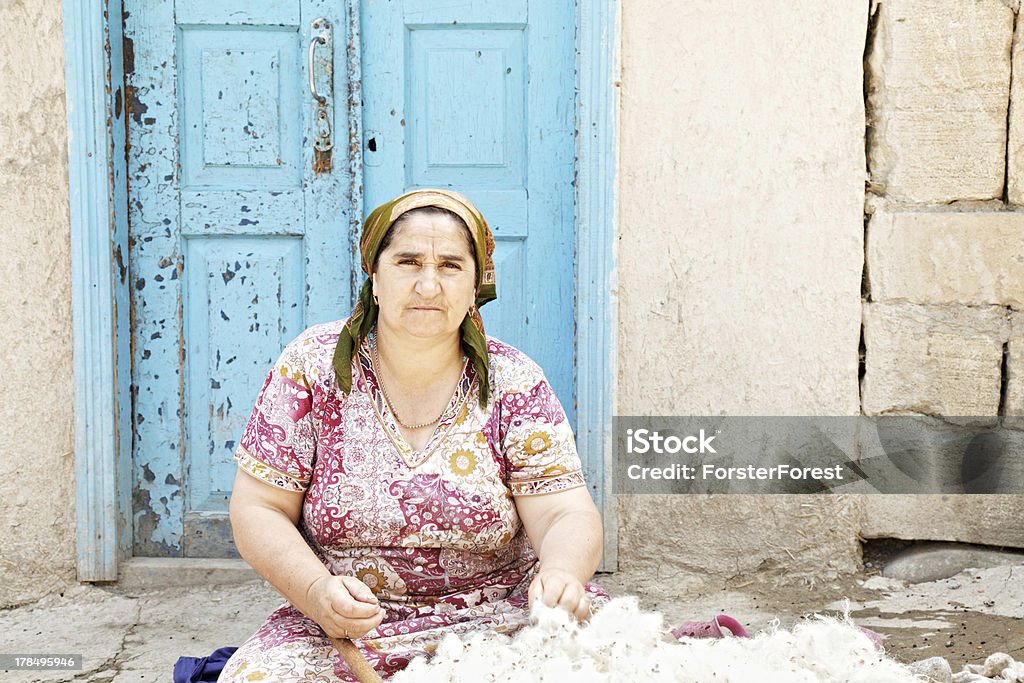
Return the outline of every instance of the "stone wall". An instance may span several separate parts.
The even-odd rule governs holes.
[[[864,310],[865,365],[862,386],[863,411],[867,414],[919,413],[942,416],[1021,414],[1024,376],[1020,314],[1024,301],[1024,132],[1024,42],[1017,16],[1020,3],[997,0],[882,0],[874,7],[866,54],[868,188],[866,241],[867,277]],[[1024,546],[1024,496],[874,497],[866,499],[863,535]]]
[[[28,601],[62,589],[75,580],[75,525],[73,463],[73,402],[70,252],[63,48],[59,1],[6,0],[0,4],[0,207],[0,224],[4,238],[4,257],[0,262],[0,374],[5,380],[0,404],[0,529],[0,608]]]

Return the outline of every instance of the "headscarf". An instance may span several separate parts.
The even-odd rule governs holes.
[[[474,367],[479,383],[480,406],[486,406],[489,392],[488,357],[483,322],[478,310],[480,306],[496,298],[495,273],[493,260],[494,242],[493,236],[482,214],[466,197],[454,191],[439,189],[421,189],[412,191],[375,208],[365,220],[360,240],[361,264],[365,273],[370,276],[381,244],[388,231],[401,215],[413,209],[427,207],[437,207],[451,211],[461,219],[469,229],[475,253],[476,271],[476,298],[460,327],[462,348]],[[368,335],[377,321],[379,309],[373,298],[371,278],[367,278],[362,286],[352,315],[340,333],[332,361],[339,388],[346,393],[350,393],[352,384],[351,363],[355,349]]]

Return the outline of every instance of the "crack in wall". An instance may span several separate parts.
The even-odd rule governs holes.
[[[879,195],[883,188],[876,186],[871,176],[870,154],[875,135],[871,103],[872,81],[870,59],[874,47],[880,14],[879,10],[879,0],[868,0],[868,12],[864,48],[862,55],[863,96],[865,120],[864,150],[865,186],[865,206],[862,239],[863,254],[861,288],[861,297],[862,301],[858,355],[858,403],[863,413],[863,388],[866,371],[866,347],[863,308],[865,304],[871,301],[870,281],[868,263],[868,227],[871,216],[869,204],[872,195]]]
[[[1002,355],[1000,365],[1000,390],[998,407],[996,412],[997,416],[1006,416],[1009,385],[1009,373],[1008,369],[1009,351],[1009,341],[1004,341],[1002,347]]]
[[[874,86],[870,61],[875,44],[880,16],[878,0],[869,0],[868,13],[864,48],[862,56],[863,94],[865,117],[865,165],[866,193],[882,194],[876,186],[871,174],[870,159],[870,152],[874,144],[875,131],[874,126],[874,115],[871,103],[871,95]]]
[[[863,407],[864,381],[866,374],[866,351],[865,330],[864,317],[862,312],[860,329],[860,333],[858,351],[858,400],[861,407],[861,412],[863,412]]]
[[[1016,7],[1009,6],[1014,12],[1014,16],[1011,39],[1009,61],[1010,68],[1007,97],[1005,134],[1004,171],[1002,199],[1004,205],[1009,205],[1009,189],[1011,154],[1011,118],[1014,111],[1013,100],[1014,78],[1014,56],[1018,40],[1017,29],[1019,17],[1019,2]]]

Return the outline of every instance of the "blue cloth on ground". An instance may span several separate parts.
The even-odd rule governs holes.
[[[173,683],[191,683],[216,682],[225,665],[231,656],[238,648],[234,647],[223,647],[216,650],[207,657],[201,658],[181,656],[174,665],[173,674]]]

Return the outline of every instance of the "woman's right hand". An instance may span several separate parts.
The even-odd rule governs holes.
[[[323,575],[314,581],[307,590],[307,604],[312,614],[307,615],[316,621],[331,638],[360,638],[383,622],[386,613],[368,586],[355,577],[345,576]]]

